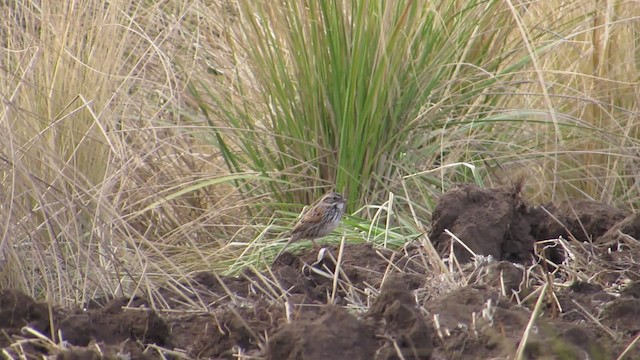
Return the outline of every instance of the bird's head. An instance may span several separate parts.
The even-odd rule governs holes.
[[[342,209],[343,208],[345,203],[346,203],[346,198],[341,195],[340,193],[335,192],[332,192],[325,194],[322,199],[321,202],[327,205],[336,205],[340,208]]]

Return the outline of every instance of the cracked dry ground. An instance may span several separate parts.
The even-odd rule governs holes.
[[[45,355],[61,359],[159,359],[164,358],[245,359],[513,359],[536,304],[542,309],[528,335],[524,353],[525,359],[614,359],[627,350],[624,359],[640,359],[640,351],[632,342],[640,333],[640,267],[636,261],[640,254],[640,216],[592,201],[576,201],[532,207],[522,199],[518,188],[481,189],[472,185],[461,185],[444,194],[435,210],[430,238],[442,258],[454,255],[463,265],[446,275],[444,270],[436,271],[424,243],[413,241],[397,252],[365,245],[347,245],[344,250],[338,280],[334,282],[335,263],[329,255],[317,263],[315,251],[298,257],[286,252],[268,271],[257,273],[248,271],[237,277],[220,277],[208,272],[197,273],[185,285],[190,294],[163,291],[163,300],[169,310],[151,311],[147,298],[115,299],[102,306],[95,304],[84,309],[67,309],[37,302],[20,292],[7,289],[0,290],[0,343],[6,357],[40,358]],[[464,241],[473,252],[491,257],[473,257],[446,233],[445,228]],[[50,341],[26,330],[25,325],[47,336],[63,334],[64,346],[56,338]],[[191,303],[206,304],[208,312],[193,312]]]

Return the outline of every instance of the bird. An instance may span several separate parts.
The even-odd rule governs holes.
[[[340,193],[334,192],[329,192],[323,196],[317,204],[302,214],[300,219],[293,228],[290,233],[290,238],[274,259],[277,259],[290,244],[305,239],[310,239],[315,247],[319,247],[315,240],[324,237],[333,231],[339,223],[344,213],[346,200]]]

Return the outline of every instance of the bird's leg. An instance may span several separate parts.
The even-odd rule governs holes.
[[[319,250],[321,249],[321,246],[317,243],[315,239],[310,239],[313,244],[314,248],[314,249]]]

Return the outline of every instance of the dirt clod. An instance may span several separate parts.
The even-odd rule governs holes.
[[[476,254],[491,256],[495,259],[516,262],[523,262],[529,259],[536,239],[531,235],[531,228],[527,208],[520,197],[519,188],[482,189],[472,184],[465,184],[457,187],[444,194],[439,201],[433,214],[432,227],[430,237],[434,244],[441,254],[447,256],[453,240],[444,231],[449,230],[463,242]],[[453,242],[453,252],[459,262],[466,262],[471,259],[472,254],[457,242]]]
[[[108,344],[116,344],[128,340],[140,341],[144,343],[151,343],[159,345],[164,345],[168,343],[169,335],[169,328],[165,322],[155,311],[148,309],[130,309],[124,310],[119,306],[114,305],[103,309],[91,310],[84,312],[71,313],[59,321],[57,327],[60,331],[64,340],[75,346],[87,346],[93,339]],[[121,303],[126,303],[126,301],[117,300]]]
[[[596,243],[603,244],[609,244],[614,245],[617,243],[624,242],[625,239],[640,239],[640,213],[635,213],[630,215],[609,228],[602,236],[597,239]]]
[[[47,304],[42,303],[38,303],[27,295],[20,291],[8,289],[9,290],[0,290],[0,324],[2,324],[2,328],[8,330],[10,334],[17,331],[24,326],[29,326],[41,332],[46,332],[49,328],[49,313]],[[0,340],[1,345],[4,340]]]
[[[621,298],[614,301],[607,306],[606,307],[603,314],[603,322],[612,328],[621,331],[627,332],[633,334],[637,334],[640,330],[640,299],[630,298]]]
[[[409,290],[402,275],[396,274],[388,276],[382,287],[380,295],[374,301],[368,312],[368,316],[379,322],[377,333],[379,337],[386,339],[384,346],[380,349],[377,359],[398,359],[402,358],[419,359],[429,359],[433,351],[432,336],[431,328],[424,317],[416,307],[416,302]]]
[[[312,360],[334,359],[339,360],[368,360],[374,358],[376,346],[373,332],[354,316],[341,307],[328,306],[320,317],[314,321],[301,320],[293,322],[284,326],[274,334],[268,342],[267,359],[280,360],[293,360],[297,359]]]
[[[596,240],[603,235],[617,223],[622,220],[627,216],[627,212],[621,210],[609,205],[590,200],[572,200],[568,201],[564,201],[557,206],[547,204],[546,209],[553,214],[553,218],[547,218],[547,230],[542,234],[547,238],[555,238],[559,236],[566,238],[573,237],[581,242],[587,242]]]

